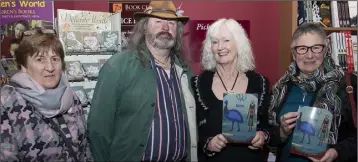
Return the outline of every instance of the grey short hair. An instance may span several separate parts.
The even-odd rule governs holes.
[[[321,25],[317,23],[304,23],[296,29],[292,37],[291,44],[291,48],[293,48],[296,44],[296,40],[303,35],[308,33],[312,33],[317,34],[325,41],[325,45],[329,44],[328,43],[328,40],[326,39],[327,35],[326,35],[325,31]]]
[[[209,27],[207,31],[205,41],[204,39],[201,60],[201,65],[205,71],[206,70],[214,71],[217,65],[217,63],[214,55],[211,49],[212,41],[212,37],[219,32],[219,28],[223,25],[226,25],[228,29],[232,34],[235,41],[236,47],[238,52],[237,55],[238,56],[237,69],[240,72],[244,72],[255,69],[254,59],[251,44],[244,29],[236,20],[223,18],[216,21],[212,24]]]

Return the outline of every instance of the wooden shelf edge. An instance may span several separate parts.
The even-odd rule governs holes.
[[[329,31],[333,32],[338,31],[336,32],[343,31],[357,31],[358,29],[358,27],[327,27],[323,29],[327,30],[325,31]]]

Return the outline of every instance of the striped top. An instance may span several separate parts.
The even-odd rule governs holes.
[[[186,126],[183,112],[182,108],[180,84],[174,64],[171,65],[170,71],[170,75],[168,76],[166,71],[158,65],[154,64],[154,60],[151,65],[155,68],[157,80],[157,96],[156,107],[145,151],[143,156],[142,161],[180,161],[186,157],[186,149],[187,137]]]

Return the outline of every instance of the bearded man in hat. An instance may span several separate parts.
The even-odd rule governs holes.
[[[183,27],[189,18],[182,16],[171,1],[152,1],[144,12],[135,14],[136,23],[127,50],[114,55],[102,66],[94,94],[88,121],[89,139],[95,161],[197,161],[197,143],[195,103],[189,80],[192,76],[187,64],[182,60],[183,40],[182,41]]]

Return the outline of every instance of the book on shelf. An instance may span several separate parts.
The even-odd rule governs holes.
[[[358,56],[358,52],[357,49],[358,51],[357,39],[357,35],[351,35],[352,44],[353,50],[352,48],[353,54],[353,59],[354,67],[354,71],[357,72],[358,70],[358,65],[357,58],[358,60],[357,54]]]
[[[357,36],[355,35],[351,35],[350,31],[344,31],[340,32],[334,32],[328,35],[329,44],[331,52],[332,57],[336,65],[340,66],[346,71],[350,72],[357,71],[357,59],[356,61],[357,53]]]
[[[357,1],[350,1],[352,2],[346,1],[298,1],[297,20],[297,25],[299,26],[305,22],[316,22],[321,24],[325,27],[357,27]]]

